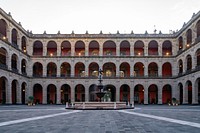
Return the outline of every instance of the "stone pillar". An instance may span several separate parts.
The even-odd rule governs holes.
[[[195,85],[195,81],[192,81],[192,104],[198,104],[198,81]]]
[[[192,69],[195,69],[197,62],[196,58],[195,57],[195,53],[193,53],[191,54],[192,62]]]
[[[120,67],[118,63],[116,63],[116,77],[119,77],[120,75],[120,68],[118,67]]]
[[[10,27],[8,25],[7,30],[7,36],[8,42],[12,43],[11,35],[12,33]]]
[[[21,46],[22,46],[21,42],[22,43],[21,41],[21,37],[20,37],[18,32],[17,43],[18,47],[21,51],[22,50]]]
[[[41,64],[43,65],[43,77],[46,77],[47,75],[47,66],[46,62]]]
[[[72,61],[71,66],[71,72],[70,76],[73,77],[75,76],[75,66],[74,61]]]
[[[57,44],[57,56],[61,56],[61,45],[59,41],[58,43],[60,44]]]
[[[20,57],[18,57],[17,67],[18,71],[18,73],[22,73],[21,68],[22,67],[24,66],[21,66],[21,63],[22,59],[21,61]]]
[[[85,64],[85,77],[88,77],[89,75],[89,71],[88,68],[89,70],[89,65],[87,61]]]
[[[130,64],[130,77],[134,77],[134,65]]]
[[[116,102],[119,102],[120,100],[120,87],[118,84],[117,87],[119,87],[119,88],[116,88]]]
[[[87,84],[85,87],[85,102],[89,102],[89,86]]]
[[[130,55],[133,56],[134,56],[134,44],[130,44]]]
[[[134,102],[134,88],[130,88],[130,103]]]
[[[158,76],[161,77],[162,77],[162,62],[160,60],[158,63]]]
[[[44,104],[47,104],[47,86],[46,82],[45,82],[42,87],[43,87],[43,98],[42,101],[43,99],[42,103]]]
[[[144,85],[144,104],[148,104],[148,87],[146,82]]]
[[[61,75],[60,76],[61,72],[60,73],[61,69],[61,67],[60,69],[61,65],[59,60],[57,60],[57,77],[60,77]]]
[[[71,102],[75,102],[75,87],[73,82],[71,85]]]
[[[8,56],[6,58],[6,63],[8,67],[9,70],[11,70],[11,60],[12,56],[11,58],[12,55],[8,54]]]
[[[47,56],[47,41],[42,42],[43,44],[43,56]]]
[[[103,56],[103,43],[101,42],[99,42],[99,55],[102,56]]]
[[[161,56],[162,56],[162,43],[158,42],[158,55]]]
[[[185,84],[183,84],[183,104],[188,104],[188,86]]]
[[[22,104],[21,94],[22,90],[22,84],[23,83],[19,82],[16,87],[18,87],[16,89],[17,93],[16,91],[17,95],[17,99],[16,103],[18,104]]]
[[[160,82],[158,85],[158,104],[162,104],[162,84]]]
[[[61,104],[61,94],[60,87],[58,87],[58,84],[56,88],[57,88],[56,92],[57,90],[56,94],[57,94],[56,104]]]
[[[145,41],[144,44],[144,56],[148,56],[148,45]]]
[[[89,54],[89,48],[88,44],[89,46],[88,42],[86,45],[85,43],[85,56],[88,56]]]
[[[8,79],[6,91],[6,104],[12,104],[12,97],[11,93],[13,93],[11,91],[12,87],[10,79]]]
[[[146,62],[144,64],[144,76],[147,77],[148,77],[148,66]]]
[[[75,56],[75,42],[73,40],[71,43],[71,55],[72,57]]]
[[[116,45],[116,56],[120,56],[120,44],[118,42]]]

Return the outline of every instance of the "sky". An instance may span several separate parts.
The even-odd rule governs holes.
[[[70,34],[73,30],[75,34],[83,34],[87,31],[91,34],[99,34],[101,30],[105,34],[109,33],[114,34],[118,32],[128,34],[132,31],[136,34],[142,34],[146,31],[149,33],[153,33],[155,28],[157,30],[157,34],[160,30],[163,33],[169,33],[170,30],[174,31],[178,30],[182,27],[184,22],[188,22],[191,18],[194,13],[198,13],[200,10],[200,0],[0,0],[0,6],[6,13],[11,12],[12,16],[16,22],[20,22],[25,30],[31,31],[35,34],[42,34],[45,30],[47,34],[57,34],[59,30],[61,34]]]

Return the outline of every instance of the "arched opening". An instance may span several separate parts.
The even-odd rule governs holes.
[[[11,67],[13,71],[18,72],[17,64],[18,60],[18,58],[16,54],[13,54],[11,58]]]
[[[200,68],[200,50],[199,48],[196,52],[196,67]]]
[[[120,100],[121,102],[125,102],[130,101],[130,87],[127,85],[125,84],[121,86],[120,89]]]
[[[42,104],[43,98],[43,87],[39,84],[35,84],[33,88],[33,95],[35,104]]]
[[[187,65],[187,69],[185,70],[190,71],[192,68],[192,59],[191,55],[187,55],[186,59]]]
[[[24,59],[22,59],[21,64],[21,70],[22,74],[25,74],[26,76],[26,60]]]
[[[136,77],[140,77],[144,76],[144,67],[143,63],[139,62],[137,62],[134,66],[134,76]]]
[[[162,55],[167,55],[165,56],[172,55],[172,45],[170,41],[168,40],[166,41],[164,41],[162,45]]]
[[[192,43],[192,30],[190,29],[188,29],[186,33],[186,38],[187,42],[186,47],[188,48]]]
[[[99,54],[99,43],[96,41],[91,41],[89,44],[89,55],[92,56],[98,56]]]
[[[106,62],[103,66],[103,76],[108,77],[115,77],[116,75],[116,67],[114,63],[108,62],[107,64]]]
[[[158,45],[157,41],[153,40],[152,42],[151,40],[148,46],[148,55],[158,55]]]
[[[148,76],[151,77],[158,77],[158,65],[154,62],[153,62],[149,64],[148,67]]]
[[[61,103],[64,104],[67,102],[71,102],[71,87],[67,84],[65,84],[61,86]]]
[[[171,85],[165,85],[162,90],[162,102],[163,104],[167,104],[171,102],[172,96],[172,92]]]
[[[183,102],[183,87],[182,83],[180,83],[178,84],[179,92],[179,103],[182,104]]]
[[[34,62],[33,69],[33,76],[36,77],[42,77],[43,75],[43,67],[41,63],[37,62],[35,64]]]
[[[122,41],[120,44],[120,55],[123,56],[130,55],[130,43],[129,42],[125,40],[126,41]]]
[[[21,40],[21,50],[25,53],[27,53],[26,46],[26,37],[24,35]]]
[[[198,78],[195,82],[195,91],[194,95],[195,93],[195,97],[194,100],[195,98],[195,103],[196,103],[200,104],[200,78]]]
[[[41,41],[35,41],[33,45],[33,55],[35,55],[42,56],[43,54],[43,45]]]
[[[16,29],[12,29],[12,38],[11,36],[12,40],[12,44],[16,47],[18,48],[17,40],[18,36],[18,33]]]
[[[103,45],[103,55],[106,56],[112,56],[116,55],[116,46],[115,42],[111,41],[106,41]]]
[[[7,68],[7,53],[6,49],[2,48],[0,48],[0,67],[5,68]]]
[[[21,94],[22,104],[25,104],[26,100],[25,102],[26,95],[25,97],[26,91],[26,89],[27,85],[24,81],[21,86]]]
[[[116,90],[115,86],[111,85],[106,85],[104,88],[104,89],[106,92],[106,94],[104,96],[104,101],[109,101],[107,102],[112,101],[112,102],[116,101]]]
[[[179,74],[182,74],[183,72],[183,61],[180,59],[178,63],[179,70]]]
[[[7,35],[7,23],[4,21],[6,20],[0,19],[0,38],[5,39],[6,39]]]
[[[135,86],[134,91],[134,103],[143,104],[144,104],[144,87],[140,84],[139,84]]]
[[[47,76],[50,77],[56,77],[57,75],[57,67],[55,63],[51,62],[49,64],[48,62],[47,69]]]
[[[134,54],[140,56],[140,55],[144,55],[144,43],[143,42],[139,40],[140,41],[136,41],[134,45]]]
[[[71,75],[71,67],[69,63],[65,62],[63,63],[62,63],[60,68],[61,74],[60,72],[61,76],[62,77],[70,77]]]
[[[156,85],[154,84],[153,84],[149,86],[148,91],[148,103],[151,104],[157,104],[158,102],[158,89]]]
[[[91,64],[90,62],[89,69],[89,76],[92,77],[98,77],[99,65],[97,63],[93,62]]]
[[[71,45],[69,41],[63,41],[61,44],[61,55],[64,56],[70,56],[71,54]]]
[[[99,101],[99,99],[96,95],[97,89],[97,85],[93,84],[91,86],[90,84],[89,91],[89,101],[97,101],[95,102]]]
[[[17,102],[17,90],[18,92],[17,88],[19,87],[17,80],[13,80],[12,83],[12,91],[11,89],[12,93],[11,91],[12,97],[12,104],[16,104]]]
[[[75,55],[78,56],[85,56],[85,45],[83,41],[77,41],[75,44]]]
[[[162,67],[162,76],[165,77],[171,77],[172,75],[172,67],[170,63],[168,62],[167,62],[163,64]]]
[[[183,37],[181,35],[178,40],[179,42],[179,50],[182,50],[183,48]]]
[[[6,102],[6,97],[7,83],[7,79],[4,77],[0,77],[0,104],[5,104]]]
[[[78,102],[84,102],[85,100],[85,88],[82,84],[78,84],[77,86],[76,84],[75,91],[75,101]]]
[[[47,45],[47,56],[57,56],[57,45],[55,41],[49,41]]]
[[[57,97],[56,90],[56,86],[52,84],[50,84],[49,86],[48,84],[47,91],[47,103],[50,104],[56,104]]]
[[[192,104],[192,82],[188,80],[186,83],[186,90],[188,93],[188,104]],[[187,94],[187,93],[186,92],[186,94]]]
[[[76,62],[75,69],[75,76],[78,77],[85,77],[86,73],[85,75],[85,65],[83,63],[79,62],[77,64]]]
[[[130,66],[127,62],[123,62],[122,64],[121,62],[120,69],[120,77],[130,77]]]
[[[199,20],[196,25],[197,30],[196,28],[197,32],[197,38],[199,38],[200,36],[200,20]]]

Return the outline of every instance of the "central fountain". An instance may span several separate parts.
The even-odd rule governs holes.
[[[68,102],[67,104],[66,102],[66,109],[70,109],[85,110],[100,110],[98,109],[105,110],[111,110],[115,109],[113,110],[120,109],[132,109],[135,107],[133,106],[127,106],[126,102],[106,102],[103,100],[102,102],[102,99],[106,93],[110,92],[106,90],[106,86],[104,86],[102,82],[103,82],[102,78],[103,74],[103,71],[100,69],[99,68],[98,75],[98,79],[99,83],[95,86],[97,87],[96,89],[97,91],[95,92],[96,96],[100,99],[99,100],[98,102],[74,102],[70,103],[70,107]]]
[[[103,79],[102,81],[102,74],[103,72],[100,68],[98,77],[99,79],[98,80],[99,82],[97,86],[99,92],[96,92],[97,97],[100,99],[100,103],[102,98],[102,96],[103,98],[106,93],[104,90],[104,87],[102,83]]]

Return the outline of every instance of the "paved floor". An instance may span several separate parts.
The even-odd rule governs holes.
[[[63,105],[39,105],[30,107],[25,105],[11,105],[7,106],[3,105],[0,105],[0,133],[60,133],[64,132],[75,133],[133,133],[200,133],[200,106],[178,106],[154,105],[136,105],[136,108],[133,110],[120,110],[116,111],[110,110],[105,111],[101,110],[97,110],[89,111],[91,110],[81,111],[65,110]]]

